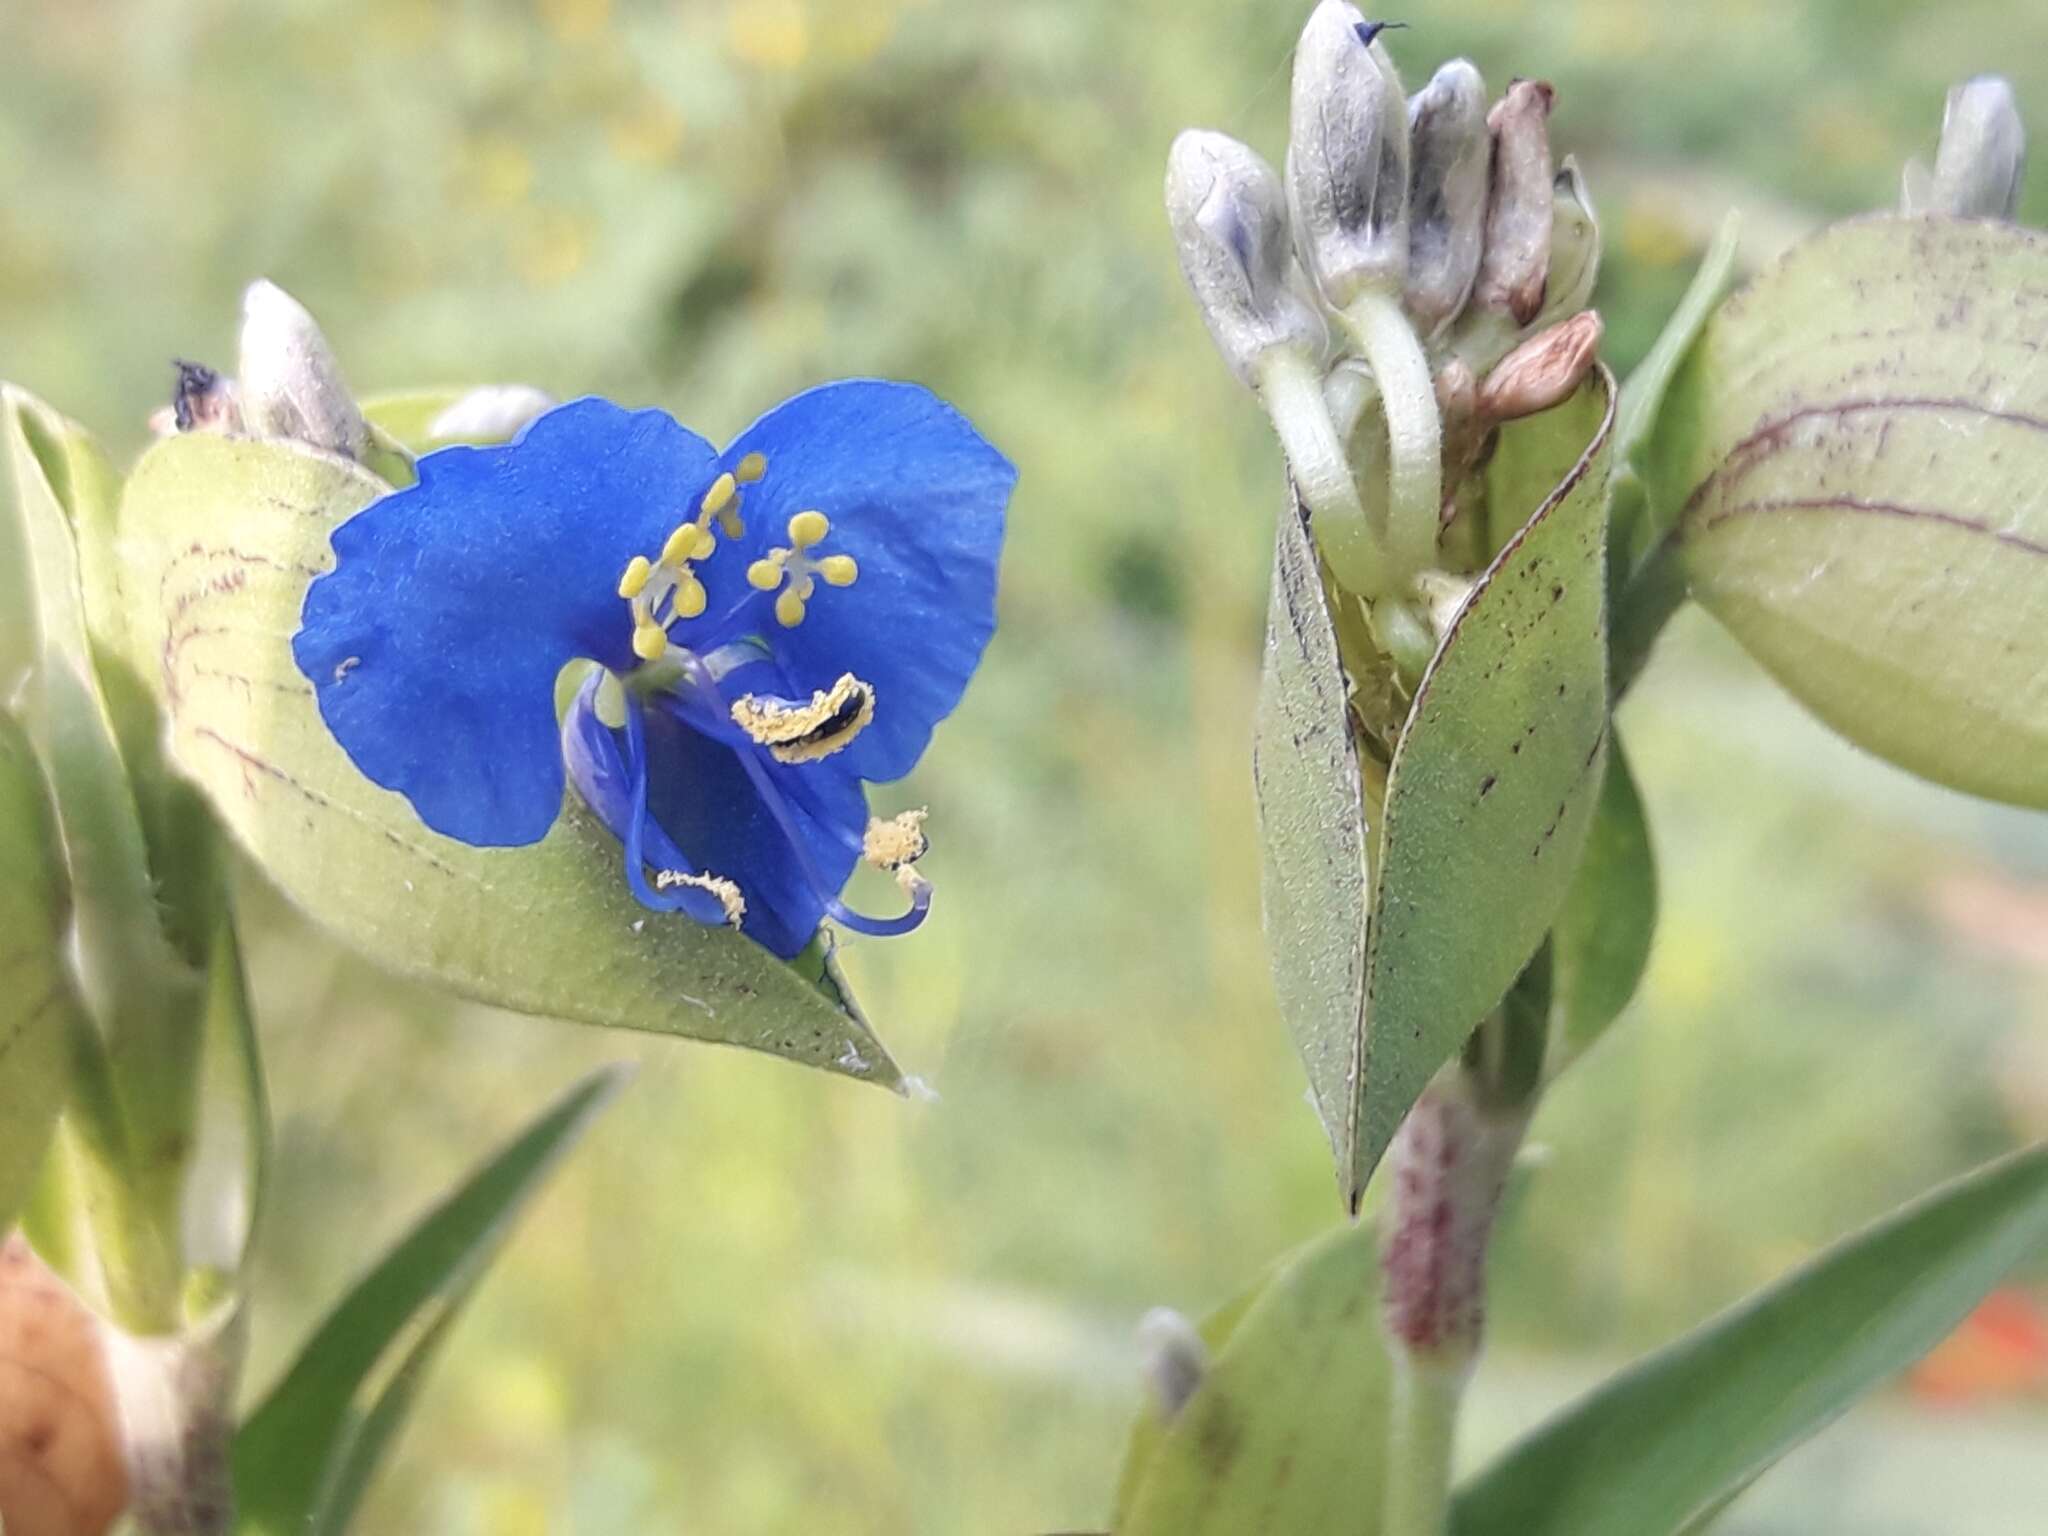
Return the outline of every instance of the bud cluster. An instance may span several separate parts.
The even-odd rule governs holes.
[[[1598,341],[1598,317],[1581,317],[1598,274],[1600,231],[1579,169],[1569,160],[1555,164],[1550,141],[1551,86],[1519,79],[1491,106],[1479,70],[1462,58],[1443,65],[1413,96],[1406,96],[1377,24],[1344,0],[1320,0],[1301,34],[1293,65],[1289,144],[1281,175],[1252,149],[1220,133],[1190,130],[1176,139],[1167,164],[1166,201],[1184,272],[1220,351],[1235,374],[1258,391],[1274,419],[1325,552],[1342,585],[1368,599],[1409,588],[1415,575],[1443,561],[1437,535],[1473,441],[1503,420],[1557,403],[1585,376]],[[1351,513],[1320,456],[1330,436],[1340,444],[1364,527],[1356,539],[1342,524]],[[1327,427],[1298,384],[1305,373],[1317,380]],[[1444,400],[1460,404],[1455,424],[1442,418]],[[1509,379],[1490,377],[1513,354]]]

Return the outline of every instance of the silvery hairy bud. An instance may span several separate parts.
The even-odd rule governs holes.
[[[1193,1396],[1207,1372],[1209,1359],[1206,1343],[1186,1317],[1171,1308],[1154,1308],[1141,1319],[1138,1330],[1141,1368],[1163,1420],[1170,1422]]]
[[[1258,359],[1274,347],[1287,346],[1312,354],[1321,350],[1325,336],[1320,318],[1288,282],[1289,251],[1283,191],[1274,170],[1251,148],[1220,133],[1188,129],[1175,138],[1169,157],[1164,196],[1183,272],[1219,351],[1242,382],[1254,384]]]
[[[1584,177],[1574,158],[1567,155],[1554,180],[1549,254],[1544,300],[1536,322],[1538,326],[1551,324],[1579,313],[1589,302],[1598,276],[1601,248],[1598,220]]]
[[[1483,245],[1491,151],[1484,82],[1470,61],[1456,60],[1444,65],[1408,105],[1411,169],[1408,213],[1410,224],[1408,268],[1403,301],[1425,336],[1437,330],[1463,307],[1477,274]]]
[[[1553,214],[1554,178],[1548,123],[1554,91],[1545,81],[1517,80],[1488,116],[1494,146],[1484,249],[1473,293],[1476,306],[1508,314],[1517,325],[1527,325],[1542,309],[1547,283]]]
[[[552,394],[530,385],[491,385],[470,390],[441,411],[430,423],[427,436],[437,442],[499,442],[510,438],[529,422],[557,404]]]
[[[1396,72],[1376,40],[1381,29],[1344,0],[1321,0],[1297,44],[1292,81],[1290,144],[1286,162],[1287,197],[1300,259],[1328,303],[1342,310],[1366,287],[1400,288],[1408,257],[1408,198],[1410,168],[1406,105]]]
[[[369,448],[369,433],[323,333],[306,309],[275,284],[259,279],[244,294],[238,379],[247,430],[260,436],[290,438],[359,460]]]
[[[1931,176],[1920,165],[1908,166],[1905,211],[2011,220],[2016,214],[2024,167],[2025,136],[2012,86],[2004,78],[1986,75],[1967,80],[1949,91],[1935,164]]]

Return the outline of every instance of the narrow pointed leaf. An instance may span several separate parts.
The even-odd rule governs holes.
[[[24,731],[8,714],[0,710],[0,1233],[11,1227],[37,1178],[65,1091],[66,1040],[79,1008],[64,961],[68,893],[42,774]]]
[[[239,1531],[279,1536],[340,1530],[416,1387],[418,1374],[522,1212],[569,1148],[622,1084],[623,1072],[613,1067],[590,1075],[476,1171],[377,1263],[322,1323],[285,1375],[243,1425],[233,1447]]]
[[[1795,697],[1856,744],[1936,782],[2011,803],[2048,807],[2048,375],[2039,351],[2048,327],[2048,234],[1990,221],[1884,216],[1835,226],[1801,244],[1721,306],[1675,379],[1654,428],[1646,469],[1657,520],[1676,525],[1691,591]]]
[[[1279,1007],[1303,1060],[1314,1100],[1341,1164],[1349,1156],[1341,1135],[1351,1116],[1353,1066],[1364,1003],[1364,960],[1368,897],[1361,764],[1347,714],[1347,683],[1317,558],[1298,509],[1290,507],[1278,521],[1261,684],[1255,719],[1253,770],[1260,822],[1264,921]]]
[[[1523,1439],[1457,1494],[1452,1536],[1657,1536],[1692,1529],[1787,1452],[1941,1341],[2016,1262],[2048,1246],[2048,1146],[2038,1146],[1978,1169],[1837,1245],[1777,1284],[1630,1368]]]
[[[809,977],[734,932],[645,911],[631,899],[620,870],[621,850],[572,793],[548,838],[529,848],[477,849],[429,831],[401,796],[369,783],[330,736],[289,650],[308,582],[331,563],[328,533],[385,489],[355,465],[287,443],[191,435],[158,443],[133,475],[121,510],[121,572],[136,618],[134,663],[163,699],[175,760],[206,789],[222,819],[283,890],[327,927],[379,963],[505,1008],[740,1045],[893,1087],[901,1080],[894,1064],[830,975]]]
[[[100,1060],[106,1095],[80,1099],[80,1111],[96,1115],[99,1145],[126,1160],[131,1177],[175,1186],[179,1153],[187,1138],[198,1056],[203,956],[174,942],[188,926],[209,933],[213,888],[206,829],[178,806],[178,790],[139,772],[129,748],[151,760],[158,749],[155,709],[147,700],[108,689],[105,671],[124,665],[107,647],[126,634],[111,533],[116,483],[81,428],[11,385],[0,389],[0,422],[13,490],[13,510],[29,561],[38,647],[24,701],[24,725],[44,761],[68,869],[75,935],[73,950],[80,1001],[94,1026],[77,1047]],[[163,835],[153,849],[146,800]]]
[[[1120,1536],[1235,1536],[1254,1531],[1317,1533],[1321,1536],[1373,1536],[1378,1529],[1389,1368],[1378,1323],[1378,1247],[1370,1224],[1339,1228],[1305,1247],[1260,1290],[1224,1338],[1201,1385],[1157,1442],[1117,1530]]]
[[[1531,958],[1564,900],[1602,784],[1607,728],[1604,523],[1613,418],[1611,381],[1602,368],[1560,413],[1595,423],[1575,460],[1489,567],[1456,617],[1419,686],[1391,766],[1368,924],[1364,1008],[1352,1073],[1352,1111],[1340,1144],[1340,1177],[1352,1208],[1406,1113],[1434,1072],[1454,1054]]]
[[[1546,1070],[1557,1072],[1595,1044],[1632,998],[1646,968],[1657,920],[1657,880],[1652,847],[1640,795],[1618,739],[1610,744],[1604,783],[1583,853],[1552,936],[1554,1045],[1546,1060]]]

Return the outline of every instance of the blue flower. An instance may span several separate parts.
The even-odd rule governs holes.
[[[335,568],[311,584],[292,648],[330,730],[366,777],[405,796],[428,827],[476,846],[526,845],[545,837],[561,809],[565,777],[624,847],[625,877],[642,905],[709,923],[732,922],[782,957],[799,952],[825,916],[864,933],[907,932],[929,907],[929,888],[910,866],[925,847],[918,813],[871,821],[863,783],[903,777],[960,698],[994,629],[997,565],[1014,468],[952,408],[918,386],[859,379],[812,388],[768,412],[721,453],[665,414],[587,397],[546,412],[503,447],[451,447],[420,458],[417,484],[380,499],[335,530]],[[911,905],[899,918],[877,919],[848,910],[839,895],[862,860],[894,872]],[[567,664],[595,662],[559,721],[555,685]]]

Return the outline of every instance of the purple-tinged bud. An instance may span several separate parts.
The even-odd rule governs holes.
[[[1284,196],[1278,177],[1264,159],[1247,146],[1221,133],[1189,129],[1177,137],[1170,151],[1164,196],[1183,272],[1217,347],[1240,381],[1254,384],[1258,360],[1273,347],[1287,346],[1312,356],[1321,353],[1325,335],[1320,318],[1289,282],[1290,257]]]
[[[1547,284],[1553,215],[1554,175],[1548,124],[1554,93],[1546,81],[1516,80],[1488,116],[1493,152],[1484,248],[1472,298],[1477,307],[1508,314],[1517,325],[1527,325],[1541,311]]]
[[[1171,1422],[1194,1395],[1207,1372],[1209,1361],[1208,1349],[1201,1336],[1185,1316],[1171,1308],[1159,1307],[1144,1314],[1137,1331],[1142,1371],[1163,1421]]]
[[[1411,171],[1408,207],[1410,234],[1404,304],[1425,335],[1435,332],[1464,306],[1475,280],[1483,247],[1491,151],[1484,83],[1477,69],[1467,60],[1455,60],[1444,65],[1408,105]]]
[[[1321,0],[1298,40],[1292,79],[1290,146],[1286,162],[1287,194],[1297,252],[1326,302],[1342,310],[1366,287],[1400,288],[1408,259],[1409,142],[1406,106],[1398,76],[1377,39],[1380,29],[1344,0]]]

